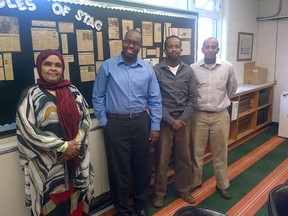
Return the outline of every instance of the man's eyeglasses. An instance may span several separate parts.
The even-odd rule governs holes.
[[[126,39],[122,41],[124,42],[124,43],[128,45],[134,44],[132,45],[135,47],[140,47],[143,45],[137,41],[133,41],[129,39]]]

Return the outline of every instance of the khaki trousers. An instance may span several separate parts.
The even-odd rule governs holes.
[[[209,143],[212,155],[213,161],[214,171],[216,178],[216,183],[217,187],[221,189],[225,189],[229,187],[229,183],[227,171],[227,150],[229,133],[230,125],[230,118],[227,109],[221,110],[223,111],[213,113],[211,112],[194,111],[191,122],[191,149],[192,171],[192,188],[202,184],[203,162],[205,152],[207,144]]]
[[[176,132],[171,130],[171,126],[164,122],[161,123],[159,141],[155,145],[155,158],[156,162],[155,169],[155,194],[161,196],[166,196],[167,180],[167,174],[168,166],[170,159],[171,155],[173,155],[173,159],[175,182],[176,191],[181,195],[182,194],[188,192],[191,186],[191,162],[189,150],[190,128],[190,121],[188,121],[184,128]]]

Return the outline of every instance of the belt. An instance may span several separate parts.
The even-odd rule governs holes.
[[[136,113],[124,115],[115,114],[107,113],[107,118],[111,118],[126,119],[133,119],[137,118],[141,116],[145,113],[147,112],[145,111],[144,111],[140,113]]]
[[[218,111],[206,111],[198,110],[199,112],[210,113],[208,114],[212,113],[216,113]]]

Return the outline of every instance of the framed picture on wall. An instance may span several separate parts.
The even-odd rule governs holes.
[[[237,61],[247,61],[252,60],[253,48],[253,43],[254,35],[253,33],[249,33],[239,32],[238,35],[238,42],[237,57]]]

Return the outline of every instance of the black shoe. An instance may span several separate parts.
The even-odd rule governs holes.
[[[228,189],[229,188],[223,189],[225,190],[219,189],[217,186],[216,189],[220,194],[223,198],[227,200],[232,199],[232,196]]]
[[[149,216],[148,212],[143,209],[136,211],[137,216]]]
[[[202,187],[202,184],[199,185],[195,187],[191,187],[189,191],[189,192],[193,192],[198,189]]]

